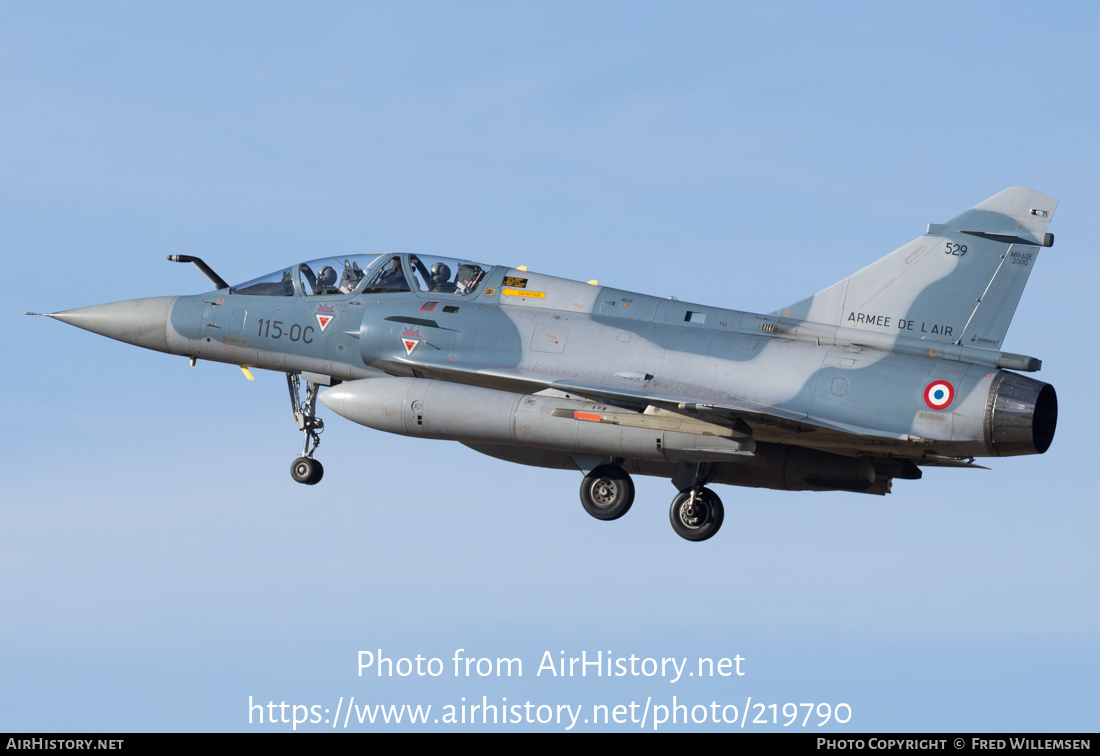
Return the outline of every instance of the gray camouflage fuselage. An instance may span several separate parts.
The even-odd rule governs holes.
[[[198,295],[135,300],[56,313],[53,317],[139,346],[193,358],[292,373],[331,387],[319,396],[330,409],[363,425],[406,435],[457,440],[493,456],[524,464],[587,470],[608,462],[631,472],[685,479],[687,466],[708,465],[707,481],[792,490],[845,490],[886,494],[893,478],[919,478],[921,466],[966,465],[976,457],[1043,453],[1053,439],[1057,410],[1053,387],[1006,370],[1035,371],[1038,359],[991,350],[1000,346],[1040,247],[1053,243],[1046,229],[1057,201],[1027,189],[1008,189],[815,296],[766,315],[666,299],[499,266],[481,268],[474,289],[430,288],[428,271],[416,255],[383,255],[366,268],[365,281],[382,268],[415,283],[395,292],[360,283],[346,293],[298,276]]]

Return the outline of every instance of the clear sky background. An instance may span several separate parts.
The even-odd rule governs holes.
[[[290,726],[249,723],[248,700],[335,708],[340,696],[364,704],[447,704],[643,704],[848,703],[851,731],[1096,731],[1100,690],[1096,472],[1097,265],[1100,10],[1090,3],[720,3],[590,2],[108,3],[0,2],[0,252],[4,265],[4,482],[0,512],[0,731],[281,730]],[[992,460],[992,471],[927,470],[922,481],[897,481],[890,497],[718,488],[727,506],[723,532],[703,545],[683,542],[668,527],[669,481],[639,478],[633,511],[614,524],[592,520],[577,501],[580,474],[508,465],[451,443],[386,436],[323,411],[325,481],[312,488],[293,483],[288,466],[301,446],[281,374],[259,372],[250,384],[236,368],[140,350],[52,321],[18,314],[207,289],[196,269],[164,261],[168,253],[198,254],[232,283],[322,255],[407,251],[466,257],[747,311],[771,311],[821,289],[1010,185],[1027,185],[1062,201],[1004,348],[1041,357],[1062,409],[1056,439],[1046,456]],[[555,678],[535,674],[543,653],[744,658],[742,678]],[[356,676],[359,650],[427,657],[446,661],[441,678]],[[457,648],[470,657],[521,657],[523,678],[455,678],[449,661]],[[518,723],[500,729],[563,729]]]

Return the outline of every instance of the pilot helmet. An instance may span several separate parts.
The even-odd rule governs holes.
[[[445,263],[437,262],[431,268],[431,275],[433,283],[437,284],[449,281],[451,274],[450,268]]]

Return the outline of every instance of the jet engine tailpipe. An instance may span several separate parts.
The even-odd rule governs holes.
[[[1053,386],[1010,372],[1000,372],[993,381],[987,398],[985,416],[985,437],[987,446],[993,456],[1012,456],[1030,454],[1043,454],[1050,446],[1054,436],[1057,420],[1057,397]]]

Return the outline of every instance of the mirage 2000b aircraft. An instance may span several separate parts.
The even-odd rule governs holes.
[[[667,477],[676,487],[669,518],[677,535],[698,542],[714,536],[723,522],[723,504],[707,484],[887,494],[894,478],[919,479],[924,467],[974,467],[974,457],[1044,453],[1054,436],[1058,405],[1053,387],[1011,371],[1037,372],[1040,360],[999,350],[1040,248],[1053,245],[1047,229],[1058,201],[1018,186],[999,193],[814,296],[763,315],[651,296],[479,262],[408,253],[313,260],[231,287],[198,258],[176,255],[169,259],[196,264],[217,288],[199,295],[130,300],[53,313],[48,316],[117,340],[195,360],[222,362],[286,373],[293,409],[306,446],[291,467],[295,481],[314,485],[324,470],[313,456],[323,423],[315,414],[317,395],[330,410],[367,427],[403,435],[458,441],[484,454],[520,464],[582,471],[581,504],[595,518],[614,521],[634,503],[633,474]]]

